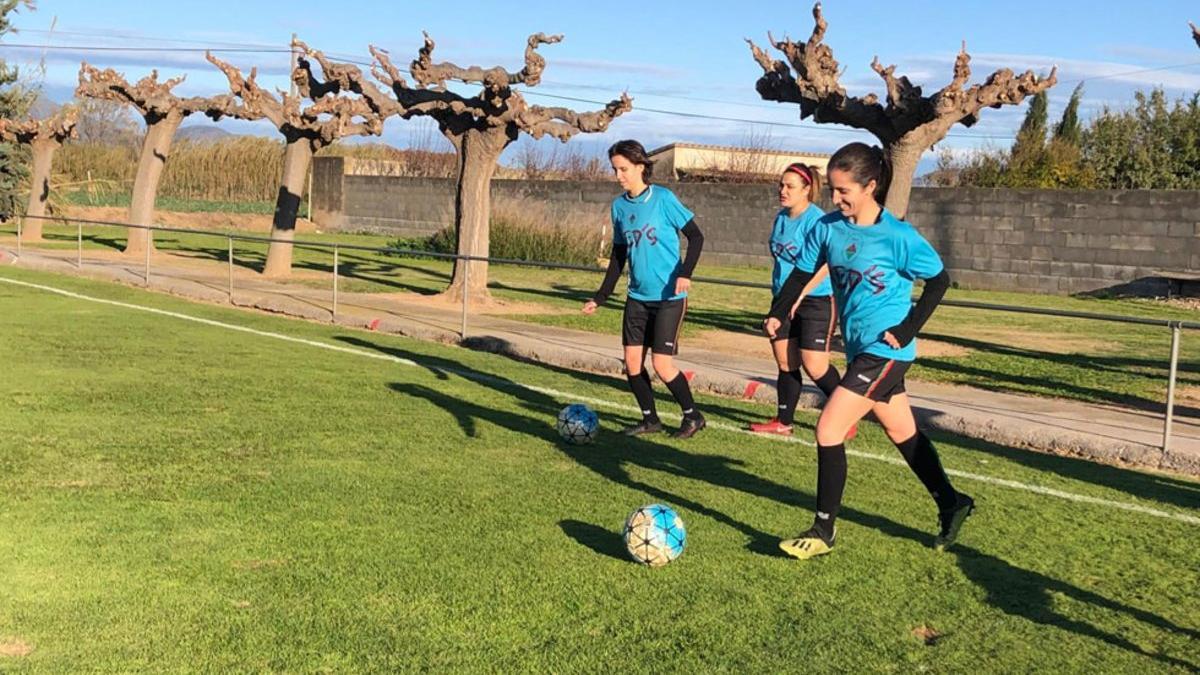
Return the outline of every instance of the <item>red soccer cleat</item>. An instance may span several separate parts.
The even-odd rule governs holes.
[[[749,425],[749,430],[755,433],[759,433],[789,436],[793,434],[793,426],[782,424],[776,417],[771,420],[763,423],[753,423]]]

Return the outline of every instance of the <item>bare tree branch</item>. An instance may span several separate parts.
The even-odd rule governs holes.
[[[173,94],[172,89],[185,80],[185,75],[159,83],[156,69],[132,86],[121,73],[110,69],[100,70],[84,62],[81,66],[76,96],[108,100],[132,106],[150,123],[174,113],[185,117],[196,112],[209,112],[214,108],[219,112],[224,104],[214,99],[199,97],[180,98]]]
[[[205,52],[206,59],[221,70],[227,77],[232,95],[240,99],[241,105],[226,106],[223,114],[240,119],[249,120],[267,119],[278,128],[282,128],[285,123],[283,103],[276,99],[272,94],[261,89],[256,83],[257,69],[252,67],[248,78],[244,78],[240,70],[216,57],[210,51]]]
[[[11,143],[31,144],[37,142],[52,142],[59,145],[67,139],[76,137],[75,126],[78,120],[79,110],[73,106],[65,106],[50,118],[21,120],[0,119],[0,140]]]
[[[755,85],[764,100],[800,103],[802,118],[812,117],[819,123],[839,123],[869,131],[887,145],[903,138],[928,137],[930,145],[945,135],[933,133],[960,123],[969,126],[975,123],[982,108],[1020,103],[1025,97],[1047,89],[1056,83],[1056,69],[1047,78],[1039,78],[1030,71],[1018,77],[1006,68],[995,72],[985,82],[963,90],[971,74],[965,43],[956,58],[952,81],[933,95],[927,96],[906,77],[895,75],[895,66],[883,66],[877,56],[870,66],[885,81],[886,107],[875,94],[850,98],[839,82],[839,66],[830,47],[823,42],[828,26],[818,2],[813,8],[814,28],[809,40],[802,44],[785,39],[777,42],[768,35],[774,47],[786,57],[786,61],[773,60],[749,40],[753,58],[765,72]]]
[[[227,116],[243,119],[268,119],[285,135],[309,138],[324,147],[341,138],[353,135],[380,135],[387,117],[400,111],[399,105],[365,78],[355,65],[330,62],[321,51],[311,49],[303,41],[295,40],[292,45],[303,52],[292,72],[292,80],[297,86],[298,98],[281,92],[278,98],[258,86],[255,80],[256,70],[252,69],[249,78],[244,78],[237,68],[206,52],[206,58],[225,74],[230,84],[231,95],[213,98],[211,117]],[[318,79],[313,72],[309,56],[320,65],[324,80]],[[313,102],[303,108],[301,102],[306,99]]]
[[[1193,38],[1199,48],[1200,46],[1200,29],[1193,23],[1189,21],[1189,26],[1192,28]]]
[[[517,116],[516,123],[519,128],[537,139],[549,135],[565,142],[578,133],[595,133],[605,131],[614,118],[632,109],[632,99],[624,92],[620,98],[609,102],[604,109],[586,113],[578,113],[567,108],[531,106]]]

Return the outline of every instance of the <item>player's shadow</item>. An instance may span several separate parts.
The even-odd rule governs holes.
[[[388,386],[399,394],[425,400],[452,415],[465,434],[474,437],[480,433],[477,420],[549,442],[560,451],[607,480],[733,528],[749,537],[748,550],[767,555],[781,555],[776,547],[779,538],[698,501],[634,478],[628,470],[634,466],[706,483],[795,507],[806,517],[813,502],[812,494],[773,482],[738,468],[743,463],[731,457],[696,454],[645,437],[619,438],[616,442],[577,446],[565,444],[549,422],[558,411],[560,401],[495,373],[471,372],[455,361],[398,349],[377,347],[392,355],[414,361],[442,379],[456,375],[520,400],[524,413],[498,410],[415,383],[397,382]],[[1108,598],[1038,572],[1023,569],[993,555],[959,544],[950,553],[966,577],[985,592],[988,604],[1012,616],[1094,639],[1172,666],[1194,671],[1200,665],[1170,656],[1148,652],[1122,636],[1056,610],[1057,595],[1200,641],[1200,633],[1150,612]],[[559,523],[566,535],[595,553],[624,558],[619,535],[594,525],[570,520]],[[882,516],[844,507],[839,518],[929,548],[933,536]]]
[[[474,438],[479,432],[477,421],[482,420],[493,425],[546,441],[581,465],[612,482],[642,493],[652,498],[710,518],[741,532],[749,538],[751,550],[774,555],[779,552],[775,547],[778,537],[689,497],[634,478],[629,473],[629,466],[637,466],[770,498],[790,506],[803,507],[812,501],[811,496],[765,480],[736,468],[742,462],[729,457],[710,455],[695,455],[643,437],[624,438],[617,444],[571,445],[562,440],[549,420],[553,420],[562,405],[555,399],[517,384],[494,387],[499,391],[520,398],[527,414],[497,410],[457,398],[420,384],[395,382],[388,385],[392,390],[406,396],[425,400],[450,414],[464,434]],[[414,354],[413,360],[429,358]],[[617,420],[633,423],[632,417]],[[496,376],[488,375],[487,385]]]
[[[1035,571],[1020,568],[998,557],[958,543],[946,555],[955,555],[955,562],[967,578],[985,592],[987,603],[1009,615],[1041,625],[1071,632],[1078,635],[1098,640],[1184,670],[1196,670],[1200,665],[1200,661],[1192,663],[1170,656],[1146,651],[1120,634],[1107,631],[1083,620],[1068,616],[1056,609],[1056,595],[1127,617],[1162,630],[1186,636],[1193,640],[1200,640],[1200,631],[1180,625],[1153,613],[1107,598],[1096,593]],[[920,538],[921,532],[881,516],[845,508],[839,517],[899,538]]]

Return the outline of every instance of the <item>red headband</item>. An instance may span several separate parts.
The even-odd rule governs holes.
[[[808,184],[812,184],[812,178],[810,173],[807,168],[802,165],[796,164],[792,164],[785,169],[785,173],[790,172],[798,173]]]

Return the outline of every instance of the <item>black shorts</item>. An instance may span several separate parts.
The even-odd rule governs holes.
[[[830,351],[833,333],[836,323],[836,304],[831,296],[813,297],[805,297],[797,309],[794,319],[784,319],[771,342],[787,339],[797,339],[801,350]]]
[[[892,360],[868,354],[857,355],[849,364],[846,371],[840,382],[840,386],[876,402],[888,402],[894,396],[905,392],[904,377],[912,362]]]
[[[687,297],[676,300],[645,302],[627,297],[624,310],[622,340],[624,346],[643,346],[649,348],[654,354],[673,355],[678,354],[678,342],[684,317],[686,313]]]

